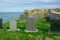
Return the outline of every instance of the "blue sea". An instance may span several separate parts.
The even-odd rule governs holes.
[[[2,18],[3,22],[3,23],[9,21],[10,21],[12,16],[16,18],[19,18],[22,13],[23,15],[23,12],[0,12],[0,18]]]

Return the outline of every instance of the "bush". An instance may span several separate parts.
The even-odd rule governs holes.
[[[17,22],[17,28],[22,29],[24,30],[26,26],[26,22],[15,21]],[[9,22],[5,22],[3,25],[5,29],[6,28],[9,29],[9,25],[10,27]]]
[[[39,30],[42,31],[42,36],[43,34],[42,40],[46,40],[46,38],[48,31],[50,28],[50,24],[46,22],[46,20],[47,19],[43,18],[39,20],[36,25]]]
[[[17,21],[17,28],[23,29],[24,30],[26,26],[26,22],[23,22]]]
[[[36,25],[39,30],[43,30],[46,31],[50,29],[50,24],[46,22],[46,19],[44,18],[40,19],[36,24]]]
[[[9,29],[9,22],[5,22],[3,25],[3,27]]]

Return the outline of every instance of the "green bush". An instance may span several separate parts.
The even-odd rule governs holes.
[[[3,25],[5,29],[6,28],[9,29],[9,25],[10,27],[9,22],[5,22]]]
[[[26,26],[26,22],[20,22],[19,20],[17,21],[16,19],[17,24],[17,28],[22,29],[24,30]],[[3,25],[5,29],[6,28],[9,29],[9,25],[10,27],[9,22],[5,22]]]
[[[50,24],[46,22],[46,19],[44,18],[40,19],[36,24],[37,28],[40,30],[45,30],[46,31],[50,29]]]
[[[23,29],[24,30],[26,26],[26,22],[23,22],[17,21],[17,28]]]
[[[46,19],[44,18],[40,19],[36,24],[37,28],[41,31],[42,31],[42,36],[43,34],[42,40],[46,40],[46,38],[49,28],[50,30],[50,25],[47,21],[46,23]]]

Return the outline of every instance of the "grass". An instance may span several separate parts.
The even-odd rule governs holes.
[[[21,29],[22,30],[16,31],[10,31],[4,30],[0,30],[0,40],[41,40],[43,36],[42,33],[43,32],[39,30],[38,32],[25,32],[25,31]],[[52,33],[54,34],[48,34],[46,37],[50,38],[51,40],[51,38],[55,40],[59,40],[60,38],[60,34],[56,34]]]
[[[10,31],[4,30],[0,30],[0,40],[34,40],[35,39],[36,40],[36,37],[39,36],[40,36],[41,33],[37,32],[36,33],[30,32],[32,33],[27,33],[22,30],[18,31]],[[37,34],[38,34],[39,35],[37,35]]]
[[[22,30],[16,31],[8,31],[7,28],[9,26],[9,22],[4,23],[3,26],[5,27],[2,31],[0,28],[0,40],[42,40],[43,36],[43,31],[39,30],[42,29],[46,30],[48,28],[49,30],[49,27],[50,29],[49,24],[46,23],[45,19],[40,19],[37,23],[38,32],[26,32],[24,31],[26,24],[26,22],[24,22],[22,23],[17,20],[17,27],[21,29]],[[46,40],[60,40],[60,34],[54,34],[56,33],[48,34],[46,33],[48,32],[44,32],[44,37],[46,37]],[[42,25],[43,24],[45,25]],[[46,34],[47,34],[47,35],[46,36]]]

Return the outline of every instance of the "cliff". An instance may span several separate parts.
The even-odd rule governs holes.
[[[25,10],[24,12],[25,18],[30,17],[34,17],[32,16],[37,15],[41,17],[41,18],[46,17],[49,12],[49,16],[51,13],[51,17],[54,19],[60,18],[60,14],[57,12],[55,11],[57,10],[51,9],[50,8],[50,13],[48,9],[34,9],[32,10]]]
[[[48,10],[46,9],[34,9],[32,10],[25,10],[24,12],[25,16],[30,17],[34,16],[35,15],[39,15],[41,17],[45,17],[48,12]]]

